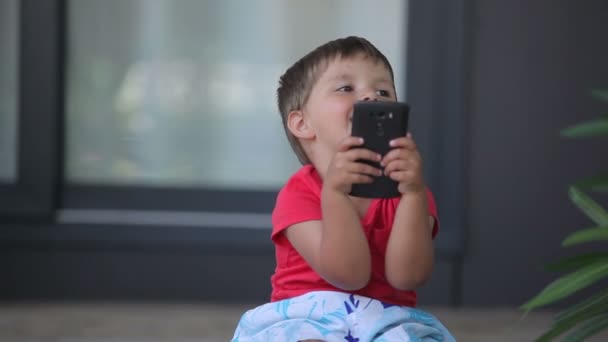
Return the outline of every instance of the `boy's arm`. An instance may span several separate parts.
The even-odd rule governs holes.
[[[368,243],[360,222],[359,216],[348,196],[353,183],[369,183],[373,181],[372,176],[377,176],[381,174],[380,170],[359,161],[363,159],[380,161],[381,156],[369,150],[360,147],[363,143],[363,138],[347,137],[341,143],[326,172],[321,193],[321,203],[322,217],[321,221],[312,221],[295,224],[286,229],[286,237],[294,247],[316,272],[328,282],[337,287],[346,290],[357,290],[367,285],[371,276],[371,256]]]
[[[412,290],[420,286],[431,276],[434,260],[434,249],[432,241],[432,231],[434,224],[429,218],[427,193],[422,174],[422,159],[412,136],[408,133],[406,137],[395,139],[389,143],[393,148],[383,159],[381,163],[385,168],[385,173],[392,179],[399,183],[398,187],[402,195],[397,208],[385,256],[385,272],[387,280],[394,288],[402,290]]]
[[[385,263],[385,271],[388,282],[394,287],[400,290],[412,290],[417,288],[427,281],[432,272],[434,261],[434,249],[432,239],[432,232],[434,224],[434,218],[429,216],[426,190],[412,192],[402,195],[396,213],[386,252]]]
[[[286,236],[292,245],[316,272],[329,283],[344,290],[357,290],[367,285],[371,274],[371,258],[368,244],[356,212],[349,198],[343,194],[326,190],[322,191],[322,207],[323,219],[319,221],[311,221],[295,224],[286,229]]]

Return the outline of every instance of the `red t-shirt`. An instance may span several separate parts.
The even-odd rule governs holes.
[[[372,273],[371,278],[367,286],[357,291],[346,291],[335,287],[321,278],[298,253],[282,232],[293,224],[308,221],[321,220],[322,216],[320,199],[322,184],[321,178],[312,165],[306,165],[291,177],[278,195],[272,218],[273,229],[272,237],[275,247],[277,265],[274,274],[271,279],[272,287],[271,301],[276,301],[301,295],[311,291],[329,290],[353,293],[376,299],[388,303],[412,307],[416,306],[416,293],[412,291],[401,291],[393,288],[387,281],[385,277],[385,254],[389,236],[398,203],[401,198],[379,199],[373,199],[365,216],[361,221],[364,232],[369,242],[372,259]],[[436,218],[432,234],[433,238],[438,233],[437,209],[432,194],[428,190],[429,214]]]

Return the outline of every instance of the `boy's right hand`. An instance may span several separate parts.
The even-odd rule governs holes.
[[[362,148],[356,148],[364,143],[363,138],[349,136],[343,140],[340,144],[337,152],[332,159],[329,165],[324,183],[324,186],[344,194],[349,194],[351,190],[352,184],[365,183],[373,183],[373,176],[382,176],[382,170],[359,161],[363,159],[378,162],[382,159],[381,155],[368,149]]]

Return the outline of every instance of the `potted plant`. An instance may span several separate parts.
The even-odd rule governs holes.
[[[572,202],[593,221],[593,226],[575,232],[565,238],[562,245],[566,247],[591,242],[598,242],[603,247],[599,250],[586,252],[546,266],[550,271],[567,272],[548,285],[537,295],[521,307],[525,312],[557,302],[593,284],[605,282],[608,278],[608,212],[589,194],[601,192],[608,192],[608,172],[603,174],[582,180],[570,186],[568,193]],[[557,337],[567,333],[564,341],[582,341],[608,328],[608,286],[603,286],[595,294],[579,303],[567,308],[555,316],[551,326],[542,336],[538,337],[536,341],[550,341]],[[608,115],[604,115],[598,119],[580,124],[566,129],[561,132],[562,137],[571,138],[608,137]],[[602,101],[608,102],[608,89],[606,90],[593,90],[592,95]],[[608,158],[608,154],[599,153],[600,158]]]

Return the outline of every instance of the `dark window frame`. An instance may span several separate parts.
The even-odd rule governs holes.
[[[270,251],[269,230],[216,227],[202,223],[200,227],[185,227],[179,224],[141,228],[130,224],[96,225],[89,222],[62,222],[61,209],[126,209],[144,212],[172,211],[183,212],[239,212],[269,214],[277,192],[198,190],[66,184],[63,178],[64,86],[66,31],[66,0],[21,0],[19,123],[19,168],[17,184],[0,186],[0,219],[6,222],[31,222],[24,226],[3,225],[6,240],[23,242],[72,242],[98,244],[193,244],[206,249],[236,246]],[[466,119],[467,47],[469,5],[463,0],[446,3],[434,0],[412,0],[409,5],[407,71],[407,100],[413,108],[412,128],[425,158],[425,176],[438,202],[443,230],[436,244],[439,254],[453,256],[462,254],[465,239],[466,171]]]
[[[17,177],[14,183],[0,185],[0,218],[11,220],[48,221],[52,216],[56,206],[60,169],[62,125],[61,116],[57,114],[62,112],[62,88],[57,86],[63,83],[62,76],[63,64],[63,40],[58,38],[63,36],[63,1],[49,1],[21,0],[19,11],[19,49],[18,128]]]
[[[435,196],[438,206],[442,230],[437,246],[440,253],[459,258],[464,254],[466,239],[467,172],[468,124],[469,120],[467,115],[470,61],[471,18],[473,5],[471,1],[462,0],[445,2],[438,0],[411,0],[410,7],[407,76],[407,96],[412,108],[412,115],[415,119],[412,124],[416,140],[424,157],[425,177]]]

